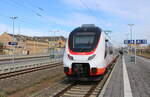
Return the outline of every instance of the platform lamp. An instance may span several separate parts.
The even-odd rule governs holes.
[[[127,25],[131,28],[130,29],[131,40],[132,42],[132,37],[133,33],[132,28],[134,25],[135,24],[129,24]],[[131,56],[132,54],[132,43],[131,45]]]
[[[9,18],[12,19],[13,25],[13,43],[15,41],[14,37],[15,31],[15,26],[14,28],[15,24],[15,20],[19,17],[13,16]],[[15,55],[14,57],[15,46],[13,46],[13,50],[12,59],[12,63],[14,63]]]

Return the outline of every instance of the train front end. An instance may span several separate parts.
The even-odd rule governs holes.
[[[92,25],[92,26],[83,25],[83,26],[77,28],[73,30],[70,34],[66,44],[66,48],[64,53],[64,57],[63,61],[64,65],[64,71],[67,76],[68,77],[73,79],[82,80],[88,80],[92,79],[92,80],[96,78],[101,75],[103,75],[106,69],[105,60],[104,61],[105,40],[103,36],[103,34],[100,28],[97,27]]]

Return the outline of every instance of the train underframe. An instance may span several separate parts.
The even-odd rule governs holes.
[[[106,68],[100,68],[92,67],[91,69],[89,63],[73,63],[71,68],[65,67],[64,66],[64,71],[69,79],[73,80],[86,81],[98,81],[102,79],[104,75],[111,67],[113,63],[115,63],[117,58],[116,58],[113,60],[112,61],[109,65],[108,64]]]
[[[96,81],[101,80],[106,71],[106,68],[101,69],[95,68],[90,68],[90,65],[87,63],[73,63],[72,66],[72,68],[70,69],[67,67],[64,68],[64,71],[69,79],[73,80],[88,81],[94,81],[92,80]]]

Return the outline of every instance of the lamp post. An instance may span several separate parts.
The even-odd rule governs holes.
[[[59,30],[55,30],[53,31],[54,33],[54,51],[56,54],[56,42],[57,36],[56,38],[56,33],[60,31]],[[56,57],[58,54],[57,52],[57,54]]]
[[[133,24],[128,24],[128,25],[130,28],[131,40],[132,42],[132,34],[133,36],[132,27],[135,25]],[[131,45],[131,55],[132,53],[132,43]]]
[[[54,57],[55,59],[55,53],[54,55],[55,51],[56,43],[55,33],[58,32],[60,31],[58,30],[51,30],[53,31],[49,31],[55,34],[54,35],[52,40],[53,44],[52,42],[53,46],[52,45],[53,49],[52,48],[53,52],[52,50],[53,54],[52,57],[53,55],[53,61],[55,61]]]
[[[127,40],[129,40],[129,34],[131,33],[127,33],[126,36],[127,36]],[[127,43],[127,49],[129,55],[129,47]]]
[[[13,43],[15,41],[14,37],[15,29],[14,28],[15,24],[15,20],[19,17],[13,16],[9,18],[12,19],[13,25]],[[14,61],[15,55],[14,57],[15,46],[13,46],[13,52],[12,59],[12,63],[14,63]]]
[[[134,24],[128,24],[128,25],[130,28],[131,37],[131,42],[133,40],[132,37],[133,38],[132,34],[133,36],[132,26],[133,28]],[[136,46],[134,49],[134,58],[132,55],[131,57],[131,62],[133,57],[134,59],[135,65],[136,63]],[[131,45],[131,55],[133,54],[132,49],[133,49],[132,46],[132,42]]]

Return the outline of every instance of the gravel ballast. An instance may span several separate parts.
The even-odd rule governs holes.
[[[64,78],[63,67],[64,66],[56,66],[58,67],[50,68],[46,69],[30,73],[21,75],[6,79],[0,80],[0,97],[2,96],[7,97],[27,97],[32,94],[39,90],[40,89],[44,88],[51,84],[60,80],[63,78]]]

